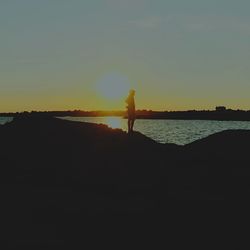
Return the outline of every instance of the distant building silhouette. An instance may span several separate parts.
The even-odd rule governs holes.
[[[227,110],[225,106],[217,106],[216,109],[216,111],[221,111],[219,112],[223,111],[226,111]]]

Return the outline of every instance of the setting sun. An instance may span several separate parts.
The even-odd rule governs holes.
[[[116,100],[120,99],[126,96],[131,86],[128,78],[118,73],[111,73],[106,75],[105,75],[98,80],[96,88],[97,93],[102,97],[109,99]]]

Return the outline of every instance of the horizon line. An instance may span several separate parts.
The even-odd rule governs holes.
[[[63,112],[72,112],[72,113],[76,112],[95,113],[102,112],[100,113],[121,112],[126,112],[126,110],[91,110],[74,109],[70,110],[33,110],[27,111],[29,110],[17,111],[8,111],[0,112],[0,114],[13,114],[32,113],[44,113]],[[196,109],[178,110],[160,110],[142,109],[138,109],[135,111],[140,112],[181,112],[200,111],[216,111],[216,106],[215,109]],[[250,110],[244,109],[236,109],[226,108],[225,111],[250,111]]]

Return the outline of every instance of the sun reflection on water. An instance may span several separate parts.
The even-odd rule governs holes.
[[[115,117],[106,117],[105,120],[105,124],[107,124],[110,128],[117,129],[122,129],[123,127],[122,121],[121,118]]]

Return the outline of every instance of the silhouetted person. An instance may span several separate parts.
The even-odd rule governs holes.
[[[128,119],[128,133],[129,133],[133,132],[133,128],[136,116],[135,113],[135,99],[134,101],[135,94],[135,90],[130,90],[129,94],[126,100],[127,105]]]

